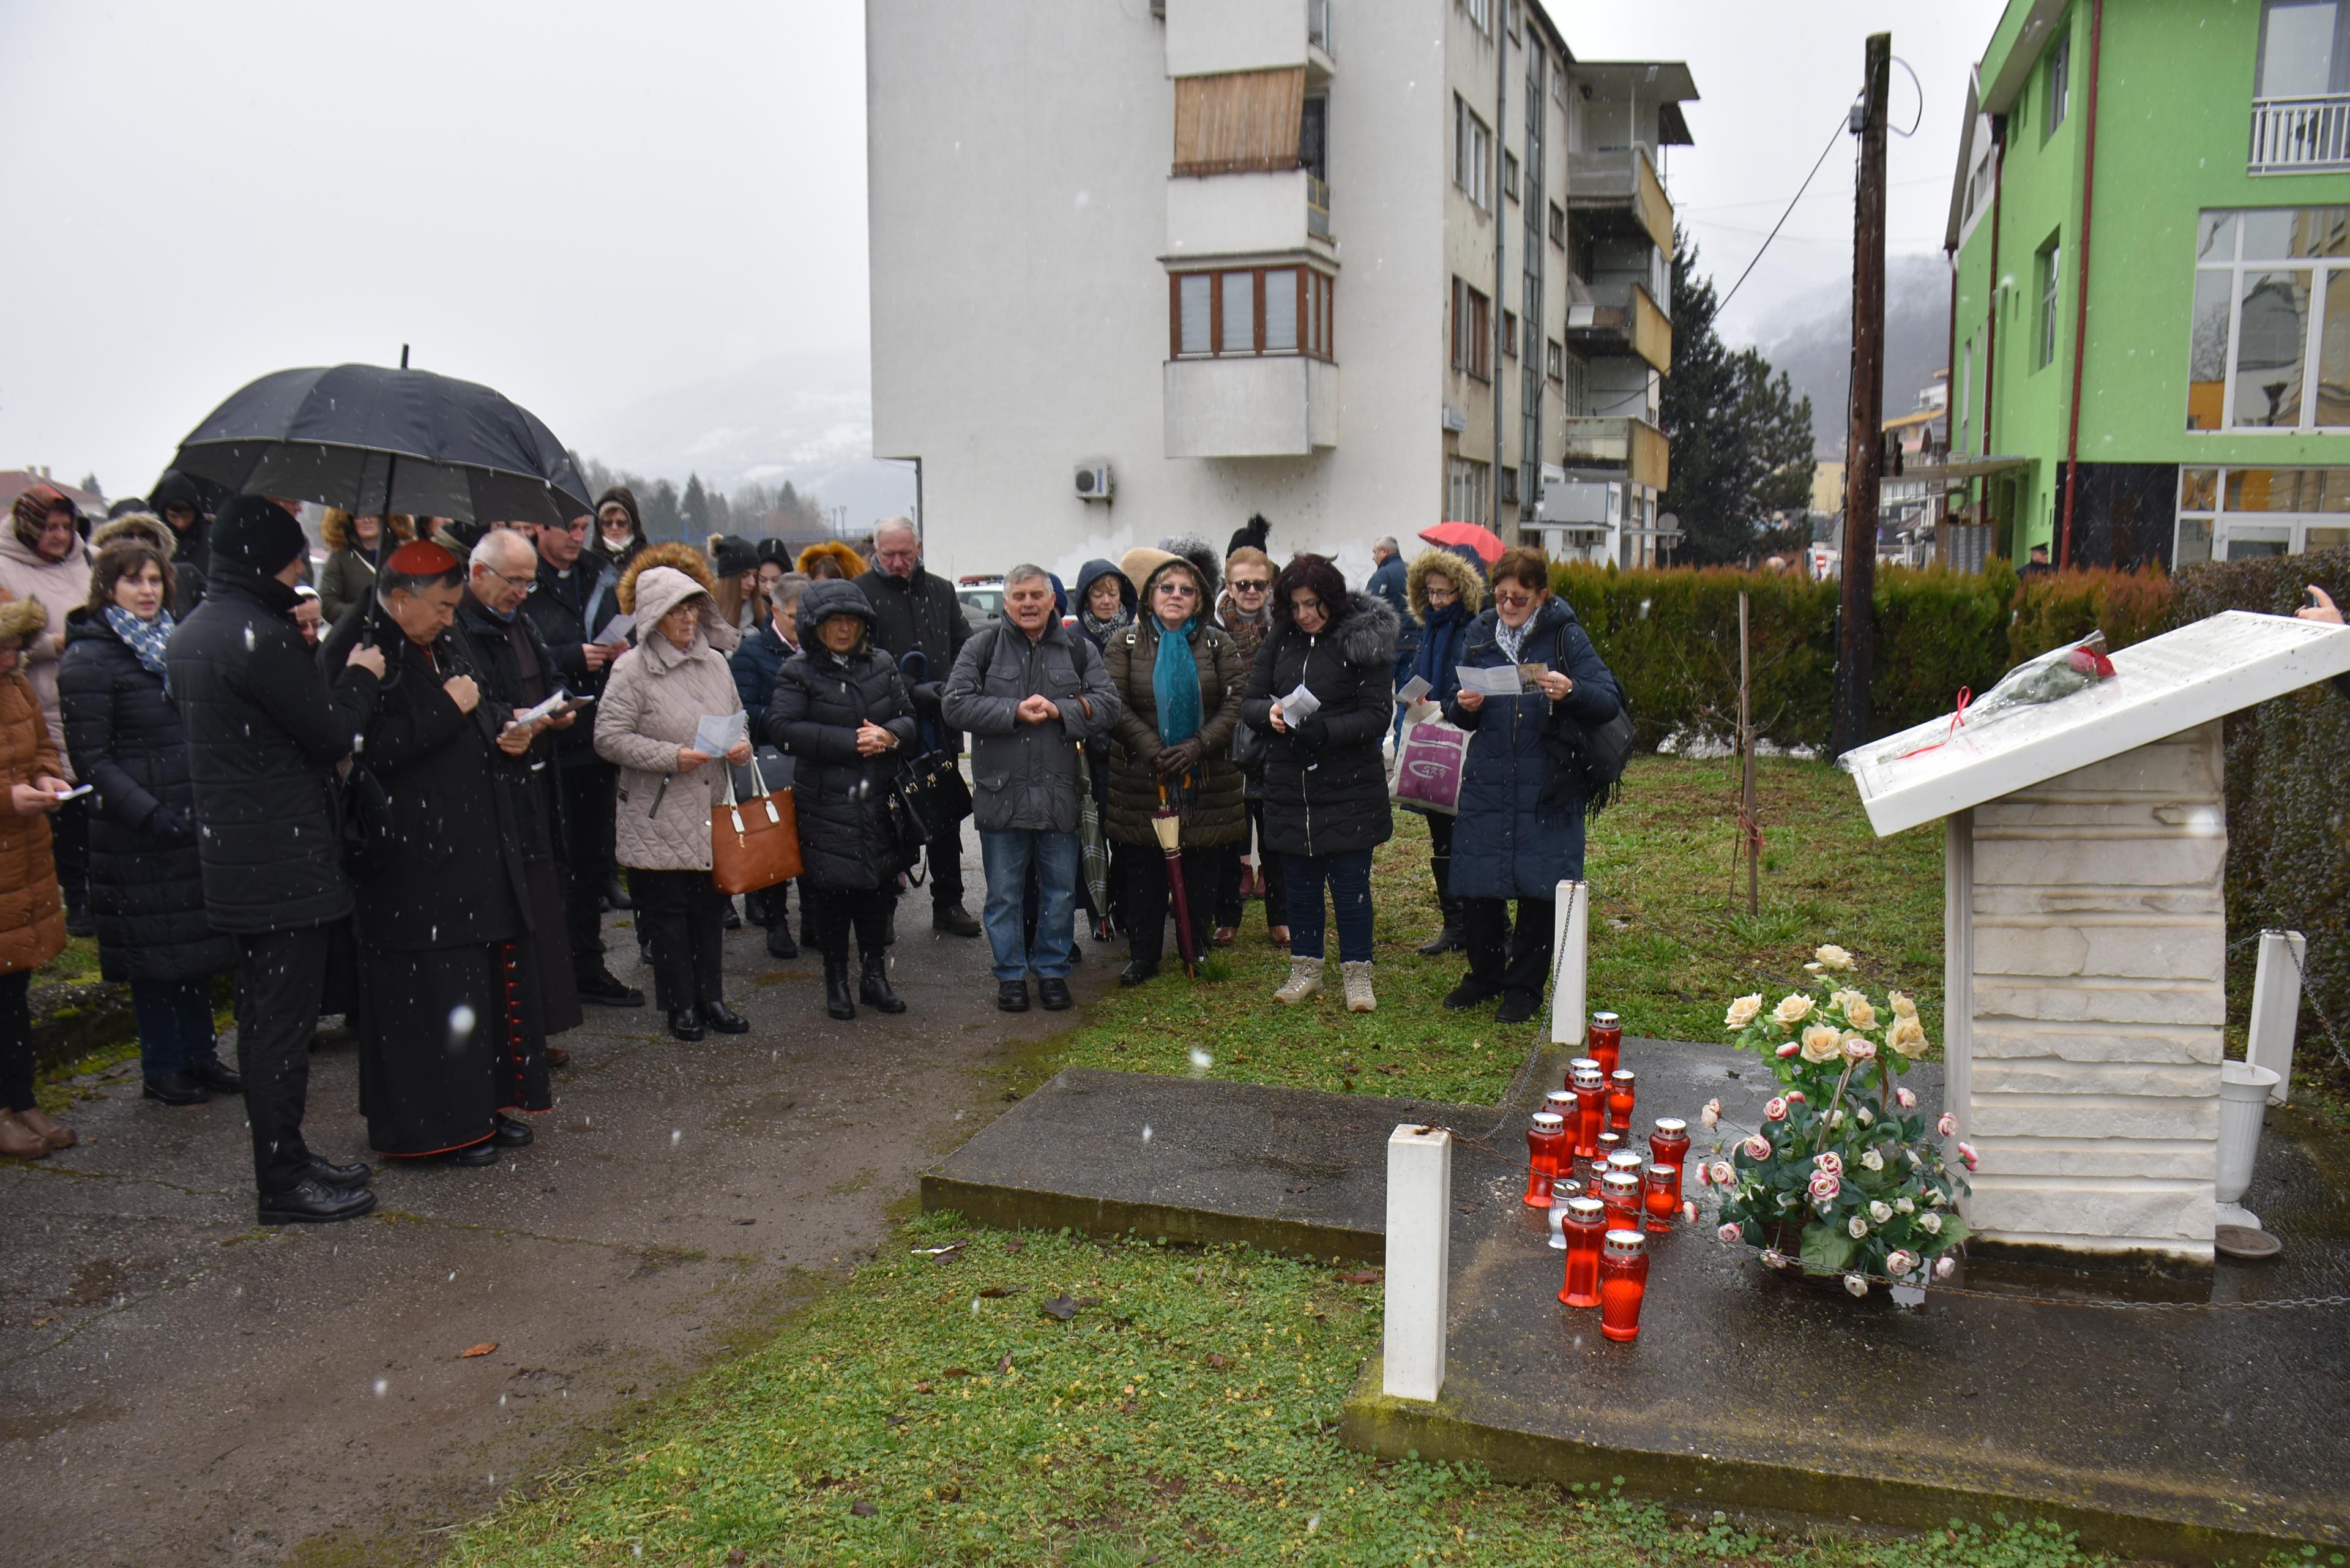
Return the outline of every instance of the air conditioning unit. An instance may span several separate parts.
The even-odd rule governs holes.
[[[1109,465],[1101,465],[1076,469],[1074,481],[1076,493],[1084,501],[1109,501],[1113,492],[1113,476]]]

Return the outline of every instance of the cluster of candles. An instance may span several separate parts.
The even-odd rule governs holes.
[[[1636,1339],[1648,1268],[1647,1234],[1669,1232],[1681,1206],[1681,1169],[1691,1143],[1684,1119],[1657,1117],[1647,1158],[1624,1145],[1631,1138],[1637,1080],[1633,1071],[1619,1067],[1622,1029],[1616,1013],[1595,1012],[1587,1035],[1591,1055],[1570,1062],[1566,1087],[1550,1092],[1526,1135],[1531,1158],[1525,1205],[1551,1211],[1551,1247],[1566,1251],[1565,1282],[1558,1300],[1572,1307],[1600,1307],[1602,1333],[1612,1341]]]

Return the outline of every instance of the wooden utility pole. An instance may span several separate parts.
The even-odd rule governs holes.
[[[1865,91],[1855,109],[1860,149],[1856,193],[1847,468],[1833,750],[1840,754],[1866,743],[1873,729],[1870,693],[1874,645],[1873,590],[1882,464],[1883,344],[1885,272],[1887,118],[1889,84],[1890,35],[1880,33],[1866,39]]]

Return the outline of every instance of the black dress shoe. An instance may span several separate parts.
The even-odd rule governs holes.
[[[633,901],[629,893],[618,876],[606,879],[602,891],[602,901],[611,909],[626,910],[633,908]]]
[[[1505,991],[1495,1014],[1495,1021],[1502,1023],[1517,1023],[1529,1021],[1534,1016],[1539,1005],[1539,997],[1532,993],[1514,991]]]
[[[577,987],[580,1000],[588,1004],[629,1008],[642,1007],[645,1002],[644,992],[626,984],[599,964],[594,973],[577,976]]]
[[[743,923],[741,914],[733,900],[730,898],[725,903],[723,922],[723,929],[729,931],[741,929]]]
[[[1024,1012],[1030,1009],[1030,1000],[1024,979],[999,981],[997,1002],[999,1010],[1008,1012]]]
[[[1118,979],[1120,985],[1126,987],[1139,985],[1155,976],[1159,966],[1156,963],[1133,959],[1120,970]]]
[[[1481,982],[1473,975],[1465,977],[1456,988],[1440,999],[1444,1008],[1459,1011],[1478,1006],[1498,995],[1501,988]]]
[[[241,1075],[218,1059],[215,1055],[207,1054],[191,1064],[188,1072],[199,1083],[214,1093],[226,1096],[242,1095],[244,1086]]]
[[[680,1041],[698,1042],[704,1038],[705,1033],[700,1012],[696,1009],[689,1007],[671,1010],[668,1016],[668,1027],[672,1035]]]
[[[68,935],[72,938],[94,938],[97,934],[97,929],[92,916],[86,906],[81,908],[69,908],[66,916],[65,928]]]
[[[1054,978],[1042,978],[1038,983],[1038,999],[1043,1008],[1047,1011],[1057,1012],[1068,1010],[1073,1004],[1073,999],[1066,980]]]
[[[1419,945],[1416,950],[1419,955],[1426,957],[1438,957],[1449,952],[1465,950],[1466,943],[1462,933],[1451,924],[1447,924],[1429,940]]]
[[[157,1100],[170,1106],[182,1107],[207,1104],[211,1097],[210,1090],[192,1074],[187,1072],[176,1072],[146,1078],[142,1091],[145,1097]]]
[[[336,1189],[355,1189],[366,1187],[373,1173],[366,1163],[339,1164],[328,1161],[314,1154],[309,1157],[305,1172],[305,1179]]]
[[[771,957],[783,961],[796,960],[800,955],[800,946],[794,939],[787,920],[779,919],[766,929],[766,950]]]
[[[933,928],[936,932],[964,938],[975,938],[981,934],[982,928],[979,922],[958,904],[939,904],[934,907]]]
[[[883,1013],[898,1014],[906,1012],[906,1004],[893,992],[888,975],[886,954],[878,952],[864,955],[858,999]]]
[[[531,1127],[519,1119],[509,1116],[501,1112],[494,1115],[496,1129],[492,1141],[494,1145],[508,1147],[527,1147],[535,1141],[535,1132]]]
[[[706,1001],[699,1008],[699,1015],[709,1029],[723,1034],[741,1034],[749,1033],[751,1028],[749,1021],[733,1011],[722,1001],[712,1002]]]
[[[258,1222],[265,1225],[335,1222],[357,1218],[375,1209],[377,1199],[372,1191],[365,1188],[347,1189],[329,1185],[307,1178],[286,1190],[259,1195],[257,1209]]]
[[[442,1163],[465,1168],[482,1168],[495,1165],[500,1158],[498,1138],[494,1136],[460,1148],[444,1151],[431,1158]]]
[[[826,1011],[828,1017],[843,1021],[853,1020],[856,1015],[855,1000],[849,989],[847,961],[826,959],[824,966]]]

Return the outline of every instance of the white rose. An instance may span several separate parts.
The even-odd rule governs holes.
[[[1903,1214],[1914,1213],[1915,1206],[1911,1199],[1905,1195],[1895,1199],[1894,1207],[1897,1211]]]
[[[1865,1106],[1856,1109],[1855,1114],[1857,1124],[1864,1127],[1870,1126],[1873,1121],[1873,1115]]]
[[[1937,1208],[1943,1206],[1947,1201],[1946,1195],[1939,1189],[1934,1189],[1928,1194],[1928,1201],[1930,1206]]]
[[[1867,1293],[1868,1285],[1865,1277],[1857,1273],[1848,1273],[1844,1278],[1844,1285],[1847,1293],[1856,1297],[1865,1297]]]
[[[1905,993],[1896,991],[1888,992],[1887,1002],[1890,1009],[1897,1018],[1916,1018],[1918,1011],[1915,1001]]]
[[[1874,1027],[1877,1018],[1875,1007],[1864,998],[1856,994],[1846,1002],[1844,1010],[1847,1021],[1856,1028],[1866,1030]]]
[[[1847,950],[1836,945],[1827,943],[1815,950],[1814,960],[1827,969],[1842,971],[1851,969],[1853,965],[1852,956]]]
[[[1773,1010],[1772,1016],[1776,1023],[1790,1027],[1801,1023],[1811,1015],[1815,1006],[1814,998],[1799,993],[1791,993],[1783,999]]]
[[[1850,1235],[1856,1239],[1863,1238],[1867,1234],[1868,1227],[1866,1220],[1860,1215],[1855,1214],[1848,1222],[1847,1229]]]
[[[1884,1164],[1882,1154],[1877,1149],[1873,1147],[1864,1152],[1859,1162],[1866,1168],[1873,1172],[1882,1170]]]
[[[1731,1002],[1725,1016],[1725,1026],[1732,1030],[1742,1029],[1753,1022],[1762,1011],[1762,999],[1759,993],[1739,997]]]
[[[1930,1210],[1918,1217],[1918,1225],[1929,1234],[1938,1234],[1942,1228],[1943,1220],[1939,1213]]]
[[[1838,1059],[1842,1051],[1842,1038],[1835,1026],[1825,1023],[1814,1023],[1804,1030],[1801,1039],[1801,1053],[1804,1060],[1815,1064],[1823,1064]]]
[[[1947,1279],[1955,1272],[1956,1262],[1954,1259],[1946,1255],[1936,1260],[1934,1265],[1935,1277],[1939,1279]]]
[[[1923,1056],[1929,1050],[1929,1044],[1922,1025],[1913,1012],[1908,1014],[1897,1016],[1887,1034],[1887,1044],[1890,1049],[1906,1058],[1916,1059]]]
[[[1889,1206],[1880,1200],[1872,1200],[1868,1208],[1869,1217],[1877,1224],[1884,1224],[1891,1219],[1893,1212]]]

